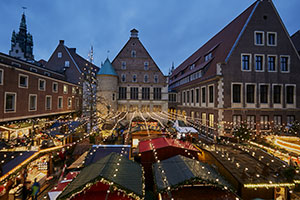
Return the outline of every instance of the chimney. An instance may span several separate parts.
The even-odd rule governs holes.
[[[64,44],[64,40],[59,40],[59,44],[65,45]]]
[[[69,48],[70,51],[74,53],[76,53],[76,48]]]
[[[129,32],[131,32],[131,38],[138,38],[138,30],[134,29],[133,29]]]

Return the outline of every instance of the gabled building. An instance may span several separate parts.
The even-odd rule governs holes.
[[[300,118],[300,100],[297,96],[300,92],[299,83],[300,67],[300,59],[287,31],[272,1],[266,0],[258,0],[207,42],[175,69],[170,76],[169,87],[172,91],[176,91],[176,102],[170,102],[169,107],[172,111],[176,111],[193,119],[197,118],[203,127],[203,131],[223,134],[232,129],[231,122],[235,126],[243,121],[258,132],[267,131],[276,126],[284,126]]]
[[[76,48],[70,48],[65,45],[64,40],[60,40],[58,45],[49,59],[45,66],[45,68],[51,69],[65,75],[67,80],[72,83],[77,84],[83,88],[78,91],[82,98],[82,110],[84,115],[89,116],[96,110],[96,77],[97,71],[100,69],[92,63],[93,59],[92,55],[90,57],[89,61],[80,56],[76,51]],[[93,50],[92,49],[90,54],[93,54]]]
[[[80,78],[82,77],[82,73],[86,73],[86,72],[90,67],[95,73],[97,72],[99,68],[87,60],[82,57],[76,52],[76,48],[70,48],[65,45],[64,40],[60,40],[58,45],[50,57],[45,66],[46,68],[65,74],[67,78],[67,81],[71,82],[75,84],[79,84],[82,85],[82,81]]]
[[[137,29],[132,29],[130,38],[112,62],[113,67],[118,76],[118,87],[116,96],[117,106],[119,111],[123,111],[127,110],[132,111],[136,110],[147,111],[154,111],[167,110],[168,106],[168,88],[167,77],[163,75],[163,74],[139,39]]]

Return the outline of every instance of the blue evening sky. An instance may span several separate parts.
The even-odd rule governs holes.
[[[100,66],[101,61],[105,60],[107,56],[112,60],[126,43],[129,38],[129,31],[133,28],[139,29],[139,38],[166,76],[173,61],[177,66],[255,1],[256,0],[1,0],[0,5],[0,52],[9,53],[11,34],[13,30],[18,31],[23,6],[27,7],[26,16],[28,31],[33,35],[34,47],[34,55],[36,60],[43,59],[48,60],[60,40],[65,40],[66,46],[77,48],[77,52],[86,59],[91,46],[94,45],[94,60],[96,65]],[[276,7],[289,33],[293,34],[300,29],[300,10],[300,0],[272,0]]]

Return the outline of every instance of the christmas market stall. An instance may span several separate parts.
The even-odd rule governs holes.
[[[229,143],[225,145],[207,145],[199,146],[202,152],[201,161],[216,166],[217,169],[236,190],[238,195],[245,200],[250,200],[254,198],[269,199],[280,199],[287,200],[294,189],[300,181],[299,171],[290,166],[285,162],[270,154],[256,147],[249,145],[233,144]]]
[[[156,160],[163,160],[178,155],[182,155],[187,157],[192,158],[198,159],[198,157],[200,153],[191,143],[169,138],[161,137],[162,138],[157,138],[140,142],[139,145],[139,154],[141,162],[145,170],[145,174],[146,184],[147,188],[148,186],[152,187],[153,185],[152,164],[156,162]],[[154,155],[153,150],[154,148],[156,152],[156,155]]]
[[[24,151],[26,152],[20,151],[21,152],[15,151],[0,151],[0,156],[1,164],[0,162],[1,172],[1,178],[3,177],[10,176],[12,170],[16,168],[21,165],[22,165],[22,163],[31,158],[36,152],[34,151]],[[15,174],[11,175],[11,178],[3,182],[2,183],[6,191],[9,191],[9,194],[14,200],[14,197],[17,197],[21,195],[22,184],[24,181],[24,169],[22,169],[15,173]],[[3,193],[4,196],[6,192]],[[9,195],[8,194],[6,194],[7,197]]]
[[[132,144],[132,148],[137,148],[138,145],[140,141],[144,140],[146,138],[148,139],[153,138],[157,138],[166,135],[166,133],[162,132],[162,129],[160,125],[157,121],[152,121],[154,120],[147,122],[147,124],[143,121],[133,121],[131,125],[131,130]],[[149,129],[149,133],[148,131]]]
[[[82,169],[80,173],[63,191],[58,197],[57,199],[70,199],[74,200],[85,199],[93,200],[100,199],[120,200],[139,199],[143,199],[145,195],[144,184],[144,180],[143,169],[139,164],[124,157],[123,154],[112,153],[110,154],[94,163],[93,163]]]
[[[29,188],[33,183],[35,179],[39,182],[42,188],[48,184],[45,184],[46,180],[52,172],[53,167],[52,158],[59,154],[57,151],[61,151],[63,147],[59,146],[60,147],[54,147],[37,151],[0,151],[1,167],[1,172],[0,183],[1,183],[0,187],[4,187],[6,192],[4,193],[2,197],[0,195],[0,200],[5,199],[18,199],[22,189],[23,184],[26,183]]]
[[[155,184],[156,193],[158,194],[158,199],[170,199],[170,197],[175,199],[198,200],[205,200],[209,199],[214,200],[221,199],[232,200],[236,200],[237,196],[233,193],[229,184],[214,168],[207,164],[197,161],[197,160],[188,158],[184,156],[178,155],[162,161],[158,163],[153,164],[153,169]]]

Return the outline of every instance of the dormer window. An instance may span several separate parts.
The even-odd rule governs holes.
[[[136,56],[136,52],[137,51],[133,50],[131,52],[131,57],[135,58]]]
[[[58,52],[57,54],[58,58],[62,58],[62,52]]]
[[[190,70],[193,70],[195,68],[195,64],[193,64],[190,66]]]
[[[154,82],[157,83],[158,83],[158,75],[154,75]]]
[[[207,61],[211,59],[212,57],[212,53],[210,53],[205,56],[205,61]]]
[[[65,61],[65,67],[69,67],[69,63],[70,65],[69,61]]]

